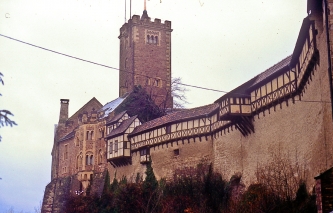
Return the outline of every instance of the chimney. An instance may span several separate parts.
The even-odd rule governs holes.
[[[68,117],[68,111],[69,99],[60,99],[61,104],[60,113],[59,119],[59,123],[65,123],[67,121]]]

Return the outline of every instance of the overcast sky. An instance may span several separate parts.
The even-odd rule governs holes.
[[[0,213],[12,207],[17,211],[32,212],[42,199],[45,187],[50,181],[51,154],[54,126],[58,121],[61,97],[70,99],[69,109],[71,115],[94,96],[103,104],[118,97],[118,71],[80,61],[20,43],[0,36],[0,71],[4,76],[5,85],[0,87],[0,109],[8,109],[15,115],[13,118],[19,126],[1,128],[0,159]],[[161,0],[149,0],[147,4],[148,15],[153,19],[158,18],[172,21],[172,77],[182,77],[182,83],[226,91],[233,89],[288,56],[292,54],[302,21],[306,16],[306,0],[245,0],[235,1],[213,0]],[[73,56],[118,68],[119,64],[119,29],[125,20],[125,0],[114,0],[0,0],[0,34],[8,36],[36,45]],[[195,107],[211,103],[224,94],[222,93],[190,88],[187,97],[190,104],[186,107]],[[143,10],[143,0],[132,0],[132,14],[141,15]],[[127,0],[127,20],[129,17],[129,0]]]

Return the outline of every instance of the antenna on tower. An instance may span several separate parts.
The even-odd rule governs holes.
[[[144,0],[144,10],[146,10],[146,0]],[[162,3],[162,0],[160,0],[160,3]],[[148,1],[149,1],[150,0],[148,0]]]

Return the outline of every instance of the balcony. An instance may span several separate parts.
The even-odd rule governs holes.
[[[235,118],[242,116],[251,116],[251,103],[250,98],[240,97],[227,97],[220,102],[220,120],[232,120]]]

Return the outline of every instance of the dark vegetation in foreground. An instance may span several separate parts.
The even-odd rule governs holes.
[[[135,183],[128,182],[124,177],[118,182],[115,178],[110,185],[110,177],[107,173],[103,191],[102,196],[90,195],[88,190],[86,195],[73,196],[69,199],[65,208],[68,213],[137,213],[174,213],[207,213],[224,212],[228,213],[267,212],[281,213],[292,212],[303,212],[305,213],[316,212],[315,196],[308,193],[305,183],[300,180],[298,183],[294,194],[279,193],[276,189],[282,185],[267,185],[267,181],[260,181],[256,184],[252,184],[245,191],[245,187],[241,181],[241,175],[237,174],[232,177],[229,181],[224,180],[220,174],[213,172],[212,167],[208,165],[198,165],[197,168],[176,170],[172,181],[163,180],[157,181],[150,164],[148,163],[145,180],[139,174],[136,179]],[[285,189],[289,188],[291,193],[296,182],[290,182],[287,176],[280,175],[274,183],[281,183]],[[269,178],[262,175],[261,178]],[[283,174],[280,169],[280,174]]]

